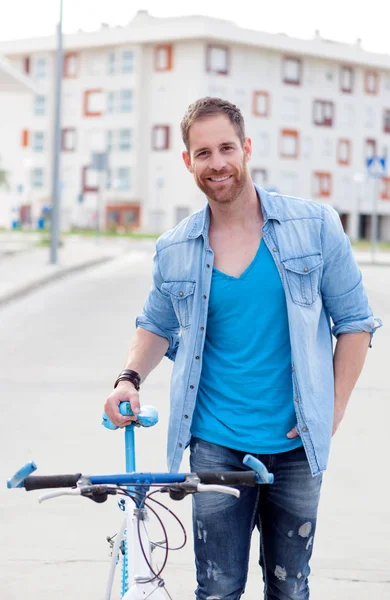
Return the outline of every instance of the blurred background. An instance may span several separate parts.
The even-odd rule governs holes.
[[[195,4],[172,1],[13,0],[0,10],[0,390],[2,417],[0,421],[0,600],[19,600],[23,588],[31,599],[101,598],[110,550],[104,536],[114,534],[119,520],[115,503],[102,506],[65,498],[42,507],[33,493],[6,489],[5,480],[30,459],[37,461],[40,473],[121,471],[124,467],[122,434],[104,431],[100,424],[102,407],[125,360],[130,337],[151,284],[151,268],[156,236],[206,203],[183,164],[180,122],[190,102],[207,95],[224,97],[241,107],[254,148],[250,167],[254,181],[266,189],[307,198],[334,205],[352,242],[375,315],[389,323],[390,252],[390,59],[388,0],[378,0],[373,6],[350,1],[276,0],[267,3],[242,0],[238,3],[198,0]],[[390,564],[389,483],[386,444],[390,417],[388,363],[390,336],[386,327],[377,332],[345,419],[333,443],[330,464],[325,480],[313,562],[312,589],[315,600],[388,600]],[[141,470],[165,470],[171,363],[165,360],[142,385],[141,402],[158,406],[161,424],[138,436],[137,467]],[[193,600],[195,583],[191,537],[191,510],[188,502],[176,506],[190,536],[186,549],[171,556],[165,578],[174,598]],[[259,598],[258,535],[254,534],[247,599]],[[181,470],[189,469],[187,450]],[[178,535],[171,522],[168,535]]]
[[[228,7],[224,2],[200,2],[186,9],[181,2],[127,2],[115,0],[98,6],[92,1],[63,0],[62,37],[56,29],[61,13],[61,0],[13,1],[0,23],[0,226],[4,228],[41,229],[49,226],[54,201],[58,207],[58,223],[62,231],[93,229],[160,233],[204,205],[204,199],[181,162],[180,121],[189,103],[205,95],[227,98],[241,108],[254,148],[251,168],[254,181],[267,189],[330,203],[337,209],[351,240],[370,239],[374,211],[376,237],[390,243],[390,181],[384,161],[390,148],[390,61],[386,2],[379,2],[372,12],[351,2],[319,4],[302,0],[294,3],[275,2],[265,8],[248,1]],[[379,180],[369,176],[370,160],[376,172],[382,171]]]

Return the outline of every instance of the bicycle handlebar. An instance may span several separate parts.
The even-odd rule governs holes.
[[[130,424],[136,426],[149,427],[154,426],[158,421],[158,412],[156,408],[150,405],[142,405],[136,420]],[[119,411],[121,415],[126,416],[134,416],[134,413],[132,412],[130,402],[125,401],[120,403],[119,407]],[[112,423],[105,413],[103,413],[102,418],[102,425],[110,430],[115,430],[119,428],[118,426]]]

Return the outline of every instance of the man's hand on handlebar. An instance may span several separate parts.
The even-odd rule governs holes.
[[[113,424],[119,427],[124,427],[136,420],[140,410],[139,394],[132,383],[128,381],[120,381],[117,386],[106,400],[104,407],[104,412]],[[135,416],[122,416],[119,411],[119,404],[125,401],[130,402],[131,408]]]

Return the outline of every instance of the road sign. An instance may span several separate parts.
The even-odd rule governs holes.
[[[368,176],[374,178],[382,178],[386,176],[386,156],[379,157],[375,156],[374,157],[366,159],[366,164],[367,168]]]

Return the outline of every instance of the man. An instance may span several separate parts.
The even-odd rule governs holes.
[[[179,468],[183,452],[189,441],[191,470],[241,470],[243,457],[247,451],[262,460],[275,477],[274,485],[243,489],[239,500],[226,495],[200,494],[194,496],[194,537],[198,587],[195,595],[199,599],[239,600],[245,588],[252,528],[259,526],[261,541],[260,555],[266,600],[309,599],[308,579],[322,475],[327,465],[330,441],[344,416],[348,400],[360,373],[376,325],[349,243],[336,212],[331,207],[295,198],[269,194],[253,184],[248,167],[252,149],[251,140],[245,136],[243,117],[237,107],[219,98],[202,98],[190,106],[181,124],[184,144],[183,162],[209,201],[204,209],[190,216],[158,240],[154,260],[153,285],[137,324],[126,367],[104,407],[112,422],[123,427],[130,421],[118,414],[118,402],[129,399],[135,414],[139,409],[138,386],[165,355],[175,361],[171,386],[171,409],[168,442],[168,464],[173,471]],[[331,332],[338,339],[333,357]]]

